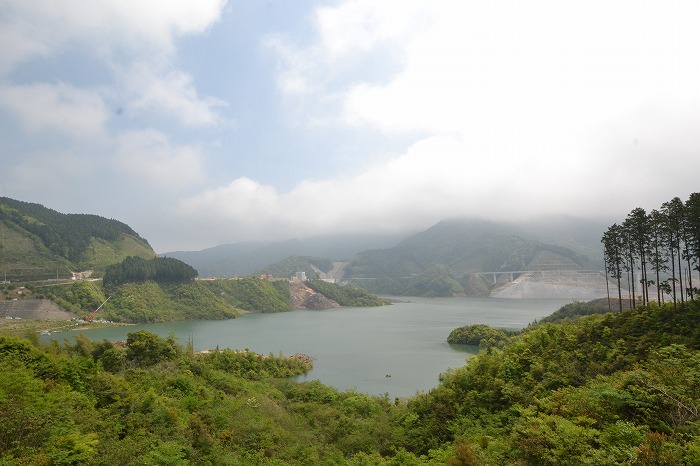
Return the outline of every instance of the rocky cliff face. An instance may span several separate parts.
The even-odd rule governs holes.
[[[338,303],[313,290],[300,281],[292,281],[290,285],[290,289],[292,308],[295,309],[305,309],[320,310],[341,307]]]

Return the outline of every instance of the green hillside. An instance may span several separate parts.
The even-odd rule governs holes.
[[[41,345],[35,335],[30,340],[0,335],[0,420],[4,429],[0,439],[1,464],[97,464],[365,465],[689,465],[700,464],[700,307],[696,300],[674,309],[671,305],[582,317],[565,323],[535,325],[506,340],[501,349],[485,349],[464,366],[444,374],[436,388],[407,399],[392,400],[326,387],[317,381],[298,383],[284,378],[310,370],[304,359],[257,355],[251,352],[226,350],[201,355],[147,331],[130,332],[125,345],[91,341],[79,333],[72,342]]]
[[[104,303],[95,318],[117,322],[138,323],[176,321],[195,319],[222,319],[239,317],[243,312],[277,312],[291,310],[289,295],[289,283],[280,282],[284,289],[264,280],[252,279],[241,280],[206,280],[158,283],[152,280],[122,283],[105,286],[98,282],[80,281],[68,286],[59,285],[34,289],[33,291],[51,299],[64,308],[84,318]]]
[[[280,312],[292,310],[290,298],[290,286],[288,281],[271,281],[253,278],[243,278],[231,280],[208,280],[201,283],[218,296],[225,302],[240,309],[251,312]]]
[[[120,261],[129,256],[152,257],[156,255],[146,240],[141,237],[127,225],[116,220],[85,214],[64,214],[37,204],[19,201],[0,196],[0,272],[2,279],[10,281],[40,280],[71,277],[71,271],[81,271],[89,269],[101,272],[109,265]]]
[[[488,281],[473,278],[471,272],[493,272],[562,269],[582,269],[591,266],[587,258],[567,248],[521,237],[502,224],[472,220],[446,220],[403,241],[393,248],[368,251],[358,254],[346,268],[344,279],[375,292],[399,295],[430,296],[451,296],[457,294],[486,294],[491,285]]]
[[[106,286],[98,281],[78,281],[67,285],[39,286],[28,286],[32,297],[47,297],[63,308],[85,318],[103,304],[95,318],[118,322],[137,323],[175,321],[194,319],[222,319],[238,317],[245,312],[281,312],[293,310],[289,281],[283,280],[270,281],[256,278],[233,279],[166,281],[160,283],[153,280],[134,281],[114,284],[111,278]],[[309,286],[322,295],[340,305],[358,307],[384,305],[384,301],[365,291],[317,281],[310,281]]]
[[[186,283],[157,283],[152,281],[125,283],[105,289],[99,282],[81,281],[68,285],[59,285],[32,289],[34,293],[50,298],[63,308],[85,319],[102,304],[105,303],[95,315],[94,319],[130,323],[141,323],[175,321],[191,319],[217,319],[234,318],[241,314],[240,310],[224,301],[201,282],[193,281]]]

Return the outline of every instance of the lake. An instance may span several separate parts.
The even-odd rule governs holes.
[[[340,308],[321,311],[298,310],[271,314],[248,314],[236,319],[221,321],[192,321],[92,329],[84,332],[93,340],[125,340],[128,333],[144,329],[164,337],[174,333],[183,345],[191,339],[196,350],[220,348],[247,349],[263,354],[283,354],[306,353],[315,358],[314,369],[296,380],[316,380],[342,390],[351,389],[374,395],[388,394],[391,398],[411,396],[437,386],[440,374],[450,368],[462,366],[478,349],[474,347],[447,344],[446,339],[452,329],[469,324],[483,323],[496,327],[518,329],[557,310],[571,300],[529,300],[459,297],[455,298],[398,298],[404,301],[388,306],[369,308]],[[61,341],[70,334],[64,333],[50,337]]]

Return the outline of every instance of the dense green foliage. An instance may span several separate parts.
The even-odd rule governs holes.
[[[47,248],[57,255],[65,258],[74,263],[79,263],[83,258],[93,238],[97,238],[112,242],[116,241],[123,235],[127,235],[137,238],[147,246],[146,240],[141,237],[127,225],[116,220],[85,214],[63,214],[38,204],[23,202],[0,196],[0,220],[7,220],[38,237]]]
[[[551,323],[560,322],[577,318],[583,316],[598,314],[604,314],[611,311],[608,305],[608,303],[601,300],[596,300],[589,302],[575,302],[565,305],[561,308],[550,315],[543,318],[538,322],[543,323]]]
[[[544,324],[533,326],[499,351],[482,352],[465,366],[446,375],[440,386],[424,398],[418,397],[409,404],[420,413],[421,425],[418,444],[428,445],[458,439],[473,456],[485,464],[694,464],[700,460],[700,352],[699,303],[693,301],[676,313],[670,305],[586,317],[560,324]]]
[[[299,383],[277,378],[302,373],[310,367],[303,360],[227,350],[198,354],[176,344],[174,337],[164,339],[144,331],[132,332],[123,346],[94,342],[79,334],[72,343],[46,345],[13,337],[0,337],[0,461],[4,464],[225,464],[233,465],[332,464],[364,465],[515,464],[667,465],[698,464],[700,455],[700,303],[692,301],[674,310],[672,304],[583,317],[559,324],[541,323],[530,327],[507,342],[503,348],[483,351],[466,365],[443,376],[439,387],[403,401],[338,391],[316,382]]]
[[[310,288],[343,306],[357,307],[372,306],[380,306],[388,303],[386,301],[362,289],[346,286],[340,286],[334,283],[331,283],[320,280],[308,280],[306,283]]]
[[[228,303],[201,282],[197,281],[186,283],[168,283],[160,284],[150,281],[139,283],[129,283],[104,289],[98,282],[78,281],[69,286],[57,286],[37,288],[43,295],[51,299],[62,307],[85,318],[94,311],[109,297],[109,301],[104,304],[95,318],[121,322],[137,323],[175,321],[190,319],[221,319],[237,317],[241,313],[240,309]]]
[[[246,350],[236,351],[226,349],[221,351],[213,351],[199,357],[208,365],[215,369],[250,380],[261,380],[271,378],[279,378],[295,376],[310,371],[313,364],[304,358],[296,357],[283,358],[285,357],[264,356]]]
[[[62,285],[58,286],[34,288],[34,292],[40,292],[42,296],[48,297],[55,302],[62,308],[78,315],[91,312],[107,299],[101,286],[98,282],[88,281],[78,281],[68,285]]]
[[[182,283],[191,281],[195,279],[197,275],[197,271],[187,264],[177,259],[164,257],[155,257],[150,259],[146,259],[135,256],[126,257],[121,263],[110,265],[105,272],[103,282],[106,286],[112,286],[127,283],[138,283],[148,281],[153,281],[157,283]]]
[[[499,329],[482,324],[475,324],[461,327],[454,329],[447,338],[448,343],[455,344],[478,345],[480,349],[501,348],[507,343],[510,338],[519,332],[513,330]]]
[[[194,319],[219,319],[232,318],[240,315],[240,310],[221,299],[201,282],[195,282],[176,284],[158,284],[154,282],[130,283],[121,286],[114,290],[111,300],[107,303],[100,312],[105,319],[122,322],[161,322]]]
[[[44,279],[55,279],[59,275],[64,278],[69,278],[73,265],[68,259],[55,254],[41,242],[39,238],[23,229],[9,220],[0,220],[0,235],[2,239],[0,243],[0,280],[7,280],[13,283],[29,280]]]
[[[281,312],[291,310],[289,282],[285,280],[272,281],[250,278],[243,278],[239,279],[201,281],[203,285],[219,296],[227,303],[240,309],[252,312]]]

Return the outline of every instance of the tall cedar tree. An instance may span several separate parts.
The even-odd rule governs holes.
[[[649,286],[655,283],[657,290],[657,301],[662,304],[665,294],[670,294],[676,311],[678,300],[682,305],[687,299],[694,300],[693,271],[700,271],[700,193],[692,193],[685,203],[678,197],[662,204],[661,208],[648,214],[641,208],[635,208],[628,215],[622,225],[614,224],[605,232],[602,238],[606,275],[616,279],[618,290],[618,298],[622,310],[622,286],[621,282],[623,270],[628,274],[628,286],[631,305],[636,308],[635,272],[639,272],[639,282],[642,286],[641,296],[642,304],[646,304],[650,301]],[[648,275],[648,267],[655,273],[655,280],[650,279]],[[661,279],[670,272],[670,277]]]

